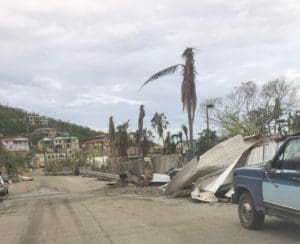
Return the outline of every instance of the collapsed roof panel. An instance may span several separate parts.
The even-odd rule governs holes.
[[[165,192],[166,195],[173,195],[178,191],[183,190],[190,186],[199,178],[209,174],[225,168],[236,161],[243,153],[257,142],[257,138],[251,138],[245,141],[241,135],[237,135],[215,146],[211,149],[201,156],[199,160],[195,158],[191,161],[181,170],[175,176],[168,185]]]
[[[271,160],[277,149],[279,145],[279,143],[273,140],[263,140],[254,144],[249,148],[243,152],[237,160],[225,168],[223,172],[213,177],[207,178],[203,177],[197,180],[196,185],[191,195],[192,198],[202,201],[208,201],[212,198],[206,198],[207,194],[205,193],[210,192],[215,194],[218,196],[224,196],[230,198],[233,193],[232,188],[233,170],[239,167],[249,166],[254,165],[261,165],[269,160]]]

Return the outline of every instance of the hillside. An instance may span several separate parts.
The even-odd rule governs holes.
[[[15,108],[0,104],[0,132],[4,137],[19,136],[26,136],[30,134],[34,129],[40,128],[46,126],[38,125],[31,125],[28,123],[27,114],[28,114],[24,109]],[[51,118],[47,118],[49,122],[48,123],[48,127],[55,128],[57,131],[58,135],[63,133],[67,133],[78,138],[81,143],[85,141],[93,139],[97,135],[102,132],[93,130],[87,127],[85,127],[55,119]]]

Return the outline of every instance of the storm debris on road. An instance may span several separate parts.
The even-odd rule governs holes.
[[[19,179],[22,181],[32,181],[33,179],[34,178],[26,176],[20,175],[18,175]]]
[[[170,196],[182,196],[183,193],[190,194],[191,198],[203,202],[215,202],[219,199],[229,198],[233,195],[232,184],[233,170],[240,167],[257,165],[261,165],[271,159],[272,156],[278,146],[278,144],[274,138],[261,139],[256,137],[256,136],[244,138],[240,135],[238,135],[227,140],[217,145],[202,155],[199,160],[195,158],[179,171],[165,188],[165,195]]]

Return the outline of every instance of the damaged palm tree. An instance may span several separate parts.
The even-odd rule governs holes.
[[[164,137],[164,130],[167,129],[168,124],[169,124],[166,117],[164,113],[160,113],[160,114],[156,112],[151,120],[151,124],[152,128],[156,131],[159,137],[159,139],[162,139],[164,145],[165,142]]]
[[[165,75],[174,74],[179,67],[183,69],[183,78],[181,88],[181,99],[184,112],[186,109],[188,117],[189,137],[189,149],[193,152],[193,125],[196,107],[197,98],[196,95],[196,90],[195,81],[196,71],[194,65],[194,58],[195,50],[192,48],[186,48],[181,56],[185,59],[185,64],[177,64],[162,70],[157,73],[153,75],[144,83],[140,89],[151,81],[155,80]]]
[[[118,126],[117,127],[116,145],[119,155],[120,156],[125,158],[128,156],[127,152],[129,145],[129,139],[127,130],[128,130],[129,125],[129,121],[125,122],[125,123]]]
[[[144,156],[143,153],[142,147],[143,135],[143,120],[145,116],[144,105],[140,105],[139,117],[138,122],[138,133],[139,149],[139,154],[142,158]]]
[[[116,151],[115,140],[115,129],[114,125],[113,118],[114,117],[110,116],[109,121],[109,142],[111,154],[114,155]]]
[[[188,130],[186,126],[187,125],[182,125],[182,129],[185,135],[188,148],[189,150],[189,145],[188,140],[189,142],[188,137]]]

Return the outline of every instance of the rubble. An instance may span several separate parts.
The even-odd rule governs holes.
[[[145,186],[160,186],[170,182],[170,178],[168,175],[164,174],[158,174],[154,173],[150,174],[147,174],[147,172],[143,175],[138,176],[134,174],[134,173],[130,171],[127,171],[120,175],[120,181],[123,182],[131,183],[136,185]]]
[[[22,181],[31,181],[34,179],[31,177],[24,176],[22,175],[18,175],[19,179]]]
[[[133,174],[135,173],[129,170],[128,170],[123,173],[119,175],[120,179],[121,182],[125,182],[130,183],[139,184],[141,181],[141,176],[139,176],[135,174]]]
[[[279,145],[275,140],[271,139],[267,139],[265,140],[260,140],[255,142],[247,149],[233,162],[229,160],[232,163],[223,169],[205,177],[199,178],[196,183],[194,189],[191,194],[192,199],[196,199],[201,201],[210,202],[215,202],[215,199],[209,196],[213,193],[215,197],[222,198],[231,198],[232,194],[234,193],[232,188],[233,172],[234,169],[241,167],[257,165],[262,165],[266,162],[271,159]]]
[[[241,135],[237,135],[215,146],[211,149],[202,155],[199,160],[195,158],[191,161],[177,173],[168,185],[165,191],[165,195],[169,196],[174,194],[176,197],[176,192],[190,188],[199,178],[213,174],[221,170],[223,170],[231,164],[235,162],[245,151],[254,145],[258,141],[257,138],[250,138],[245,141]],[[217,176],[215,175],[210,179],[214,180]]]
[[[121,184],[109,183],[111,187],[133,184],[137,186],[147,186],[160,185],[159,189],[163,191],[166,196],[185,196],[190,195],[192,199],[207,202],[215,202],[219,200],[226,201],[233,195],[232,184],[232,175],[235,168],[258,164],[262,164],[271,158],[279,144],[272,139],[261,140],[256,137],[243,138],[242,136],[238,135],[223,142],[217,145],[201,156],[199,160],[195,158],[182,168],[172,168],[168,170],[168,174],[157,174],[153,168],[153,162],[137,160],[132,162],[128,162],[117,169],[125,171],[120,174]],[[178,161],[173,166],[179,166]],[[144,174],[140,174],[143,170]]]
[[[170,176],[165,174],[158,174],[154,173],[152,178],[149,182],[149,185],[152,186],[160,186],[165,184],[169,182],[170,182]]]
[[[244,138],[239,134],[215,146],[202,155],[199,159],[194,158],[182,168],[176,168],[183,166],[179,163],[179,157],[156,157],[150,160],[139,159],[122,162],[116,162],[112,167],[117,174],[113,174],[84,170],[80,170],[81,175],[90,177],[94,177],[100,180],[108,181],[108,187],[113,188],[120,186],[127,186],[132,184],[138,187],[161,186],[157,189],[164,191],[165,196],[185,196],[189,195],[194,200],[213,203],[221,200],[226,201],[231,198],[233,192],[232,188],[233,172],[236,168],[255,165],[262,164],[271,159],[279,144],[274,138],[260,139],[255,136]],[[59,175],[68,173],[70,172],[55,172]],[[162,159],[166,159],[168,164],[164,165]],[[156,171],[163,171],[168,173],[163,174]]]
[[[190,188],[192,187],[192,183],[196,181],[199,177],[198,171],[196,169],[198,162],[197,158],[195,158],[192,160],[179,171],[173,178],[167,186],[165,190],[165,195],[169,196],[175,194],[179,191],[181,190],[185,190],[186,188]]]

